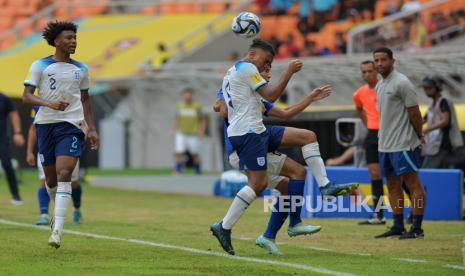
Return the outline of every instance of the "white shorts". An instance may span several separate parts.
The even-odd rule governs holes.
[[[274,189],[285,177],[279,175],[282,169],[284,162],[287,157],[285,154],[271,152],[267,154],[267,160],[268,164],[267,166],[268,184],[268,188]],[[235,150],[229,157],[229,163],[234,169],[239,170],[239,158]]]
[[[187,151],[192,154],[198,154],[199,152],[199,137],[195,135],[186,135],[180,132],[176,132],[175,143],[175,153],[180,154],[184,153]]]
[[[45,180],[45,175],[42,164],[41,163],[39,159],[39,156],[37,156],[37,164],[39,180]],[[79,179],[79,159],[72,173],[71,180],[72,181],[78,181]]]

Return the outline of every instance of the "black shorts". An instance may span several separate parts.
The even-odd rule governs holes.
[[[368,130],[367,136],[366,136],[364,144],[365,149],[366,153],[366,163],[369,164],[375,163],[379,163],[378,141],[378,130]]]

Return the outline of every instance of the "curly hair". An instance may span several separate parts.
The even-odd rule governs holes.
[[[46,40],[48,44],[55,47],[55,45],[54,41],[62,31],[72,31],[76,33],[77,31],[78,26],[75,24],[71,22],[61,21],[57,21],[53,22],[49,22],[45,28],[42,34],[42,37]]]

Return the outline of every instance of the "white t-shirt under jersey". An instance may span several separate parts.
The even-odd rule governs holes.
[[[268,84],[260,75],[256,66],[250,62],[240,61],[228,70],[223,80],[222,89],[224,93],[224,97],[228,108],[228,116],[229,126],[227,130],[228,137],[237,136],[241,136],[250,133],[260,134],[266,130],[262,118],[262,104],[260,95],[256,92],[261,86]]]
[[[81,91],[87,91],[89,88],[88,69],[85,64],[72,60],[69,62],[62,62],[54,60],[51,56],[34,61],[31,66],[28,79],[23,84],[27,86],[32,86],[38,89],[38,93],[40,98],[47,101],[64,101],[70,104],[64,111],[55,110],[44,106],[41,106],[35,117],[34,124],[45,124],[63,122],[68,122],[78,127],[84,120],[84,114],[81,99]]]

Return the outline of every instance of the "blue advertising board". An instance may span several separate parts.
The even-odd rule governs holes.
[[[305,193],[306,198],[305,205],[302,209],[302,217],[343,218],[366,218],[372,216],[372,201],[368,200],[371,196],[371,184],[367,168],[343,167],[327,167],[328,178],[339,183],[356,182],[361,184],[357,191],[358,195],[339,197],[328,201],[321,198],[317,184],[311,173],[307,168],[307,175]],[[463,193],[463,173],[461,170],[449,169],[421,169],[419,173],[420,180],[426,191],[426,203],[424,219],[429,220],[461,220],[463,215],[462,195]],[[387,218],[391,218],[392,214],[389,207],[385,206],[385,213]],[[385,200],[388,205],[387,188],[384,184]],[[406,217],[411,208],[406,206],[404,216]],[[408,197],[404,195],[406,200],[408,205]]]

